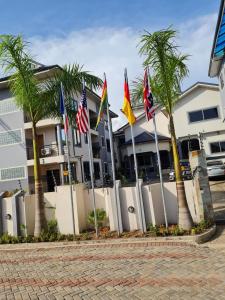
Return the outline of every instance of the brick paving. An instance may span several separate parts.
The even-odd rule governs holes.
[[[96,244],[84,244],[69,243],[65,245],[58,243],[43,245],[0,245],[0,299],[131,299],[225,299],[225,256],[222,251],[204,246],[197,246],[175,242],[153,242],[146,240],[126,243],[111,242]]]

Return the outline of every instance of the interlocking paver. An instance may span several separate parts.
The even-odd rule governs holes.
[[[73,243],[66,245],[55,243],[46,247],[42,245],[34,245],[22,246],[18,245],[0,246],[0,299],[46,299],[50,300],[73,299],[127,299],[131,300],[138,299],[225,299],[225,257],[223,252],[218,249],[175,243],[162,243],[157,242],[151,243],[145,240],[138,243],[132,241],[127,244],[118,242],[103,244],[78,244]]]

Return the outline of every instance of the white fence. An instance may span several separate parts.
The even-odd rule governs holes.
[[[118,203],[116,203],[115,192],[112,188],[95,188],[96,204],[97,208],[103,208],[106,212],[108,217],[110,229],[113,231],[117,229],[118,221],[116,217],[117,211],[119,211],[119,219],[121,226],[121,231],[131,231],[140,229],[140,214],[136,197],[135,187],[120,187],[118,183],[117,187]],[[26,226],[28,234],[32,235],[34,231],[34,195],[24,197],[19,194],[11,198],[0,198],[1,205],[0,209],[1,221],[1,232],[7,232],[13,235],[22,234],[21,226],[22,224]],[[58,186],[56,192],[44,193],[45,211],[47,220],[57,219],[59,231],[63,234],[73,233],[73,226],[69,186]],[[144,221],[146,225],[150,224],[157,225],[164,224],[164,215],[160,187],[160,183],[141,186],[142,197],[143,201]],[[74,212],[76,235],[87,229],[88,226],[87,221],[88,214],[93,208],[92,193],[82,184],[73,185]],[[167,217],[169,224],[176,224],[178,209],[177,202],[176,185],[173,181],[165,184],[165,197]],[[196,198],[192,181],[185,181],[185,188],[189,206],[194,222],[198,219],[196,207]]]

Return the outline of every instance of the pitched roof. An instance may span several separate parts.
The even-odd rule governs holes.
[[[152,133],[144,131],[144,132],[134,137],[135,144],[146,143],[151,142],[155,142],[155,138],[154,133]],[[171,139],[167,137],[162,135],[158,135],[158,140],[161,141],[168,141]],[[129,145],[132,144],[132,140],[131,139],[126,142],[125,141],[125,145]]]

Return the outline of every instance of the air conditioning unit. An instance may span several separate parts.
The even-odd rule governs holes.
[[[46,147],[46,148],[41,149],[41,155],[43,156],[47,156],[51,155],[51,149]]]

